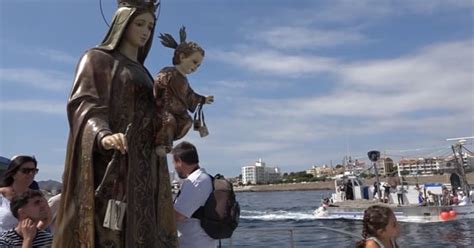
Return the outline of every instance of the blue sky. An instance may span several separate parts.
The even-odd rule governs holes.
[[[154,74],[171,63],[172,50],[162,47],[157,38],[159,31],[176,35],[181,24],[187,27],[188,39],[198,42],[206,51],[206,57],[199,70],[188,78],[196,92],[215,96],[215,103],[204,108],[210,135],[203,139],[193,130],[184,138],[196,144],[201,155],[201,165],[213,174],[219,172],[229,176],[238,176],[241,167],[261,158],[270,165],[280,167],[284,172],[300,171],[315,165],[340,163],[345,155],[361,158],[371,149],[381,150],[397,159],[403,156],[420,156],[449,152],[447,138],[474,135],[474,7],[472,0],[410,0],[389,1],[379,0],[327,0],[163,0],[153,47],[146,61],[147,68]],[[38,180],[61,179],[69,129],[65,109],[77,61],[84,51],[99,44],[108,29],[99,11],[99,0],[0,0],[0,155],[10,157],[16,154],[34,154],[39,162]],[[109,22],[115,10],[116,0],[102,0],[105,17]]]

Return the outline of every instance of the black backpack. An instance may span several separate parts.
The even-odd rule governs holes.
[[[192,216],[192,218],[200,219],[201,226],[210,237],[214,239],[223,239],[230,238],[237,227],[239,222],[240,212],[240,208],[239,204],[236,200],[232,184],[220,174],[216,174],[214,177],[210,176],[213,184],[213,189],[204,206],[201,206]]]

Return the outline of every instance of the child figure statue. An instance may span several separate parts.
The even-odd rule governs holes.
[[[158,108],[162,110],[158,117],[162,125],[155,139],[157,146],[156,152],[160,155],[165,155],[170,152],[173,145],[173,141],[184,137],[194,122],[187,111],[194,112],[199,104],[211,104],[214,100],[214,96],[203,96],[195,93],[189,84],[186,75],[193,73],[202,63],[205,53],[203,49],[196,43],[191,41],[187,42],[185,27],[180,28],[180,41],[179,45],[170,34],[160,34],[160,41],[166,47],[174,49],[173,66],[163,68],[156,77],[154,81],[154,90],[155,100]]]

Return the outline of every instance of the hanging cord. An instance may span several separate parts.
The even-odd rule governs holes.
[[[156,17],[156,21],[157,23],[161,12],[161,0],[158,0],[158,3],[157,3],[155,8],[157,12]],[[156,24],[155,25],[156,27]]]
[[[99,0],[100,11],[103,19],[107,26],[110,27],[109,23],[107,22],[103,12],[102,4],[102,0]]]

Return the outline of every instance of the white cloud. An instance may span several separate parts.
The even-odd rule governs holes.
[[[51,60],[56,62],[73,64],[77,62],[77,58],[70,55],[62,51],[46,48],[36,48],[34,52]]]
[[[364,35],[359,32],[350,30],[322,30],[318,29],[294,26],[286,26],[284,27],[274,27],[267,31],[259,32],[255,35],[254,39],[261,40],[275,48],[284,49],[289,49],[293,48],[300,49],[313,49],[323,47],[337,46],[343,44],[350,43],[352,44],[358,42],[366,41],[367,39]]]
[[[11,100],[7,101],[1,101],[0,108],[1,111],[27,112],[40,113],[51,114],[55,114],[66,115],[66,101],[63,102],[59,101],[34,100],[33,100]]]
[[[356,23],[363,25],[372,25],[372,23],[394,16],[398,16],[410,14],[415,14],[434,15],[439,13],[455,11],[472,9],[474,5],[471,0],[399,0],[395,1],[389,0],[331,0],[327,1],[318,1],[313,8],[308,8],[304,11],[299,11],[291,12],[292,21],[301,22],[302,19],[307,24],[335,23],[353,26]],[[317,11],[313,10],[317,7]]]
[[[65,89],[71,85],[71,75],[63,72],[55,70],[46,70],[31,68],[0,68],[0,83],[4,86],[8,83],[18,83],[40,89],[55,91],[61,91]]]
[[[251,71],[280,75],[284,75],[297,77],[307,73],[315,73],[335,70],[334,66],[336,65],[336,60],[331,58],[315,56],[305,56],[291,55],[269,50],[265,51],[211,51],[210,58],[216,60],[239,66]]]
[[[244,154],[247,149],[270,150],[283,150],[295,144],[301,144],[341,136],[341,132],[348,132],[351,136],[389,133],[395,130],[434,134],[443,134],[442,136],[455,136],[459,132],[472,132],[474,121],[474,51],[471,41],[461,41],[436,44],[426,47],[411,55],[404,55],[391,59],[360,61],[356,63],[336,63],[326,71],[335,77],[335,89],[322,96],[318,95],[301,97],[270,99],[233,97],[225,117],[208,117],[208,122],[217,129],[212,132],[226,140],[235,140],[244,145],[234,147]],[[301,56],[298,60],[308,65],[309,59]],[[284,61],[284,56],[272,60]],[[264,144],[278,144],[271,148]],[[235,53],[235,58],[242,56]],[[243,61],[238,64],[243,66]],[[278,67],[273,69],[278,72]]]

